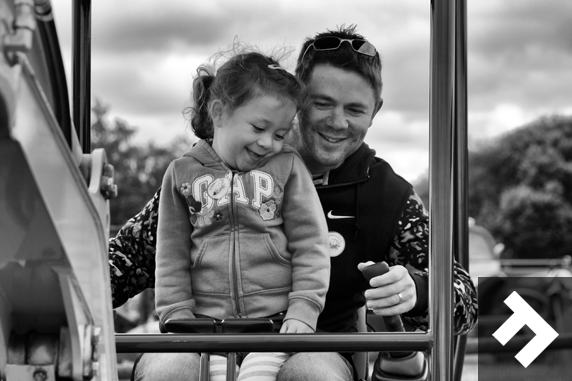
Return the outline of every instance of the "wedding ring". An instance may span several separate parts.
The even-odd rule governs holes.
[[[397,304],[401,304],[402,303],[404,299],[401,293],[397,293],[396,295],[398,296],[399,300]]]

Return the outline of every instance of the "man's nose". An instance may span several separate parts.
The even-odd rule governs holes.
[[[331,128],[336,129],[347,129],[349,125],[347,118],[343,109],[344,108],[338,107],[334,107],[336,108],[333,108],[331,113],[329,123]]]

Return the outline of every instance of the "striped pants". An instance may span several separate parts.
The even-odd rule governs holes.
[[[248,354],[243,361],[239,371],[237,365],[237,370],[238,376],[237,381],[275,381],[279,370],[284,363],[291,357],[292,353],[275,352],[277,353],[260,353],[254,352]],[[227,358],[219,355],[211,355],[210,360],[210,381],[226,381],[226,370]]]

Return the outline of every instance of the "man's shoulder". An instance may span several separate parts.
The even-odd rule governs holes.
[[[369,169],[369,175],[371,179],[376,180],[383,179],[387,181],[392,181],[403,185],[403,186],[411,188],[413,186],[401,176],[395,172],[391,165],[385,160],[377,156],[372,159]]]

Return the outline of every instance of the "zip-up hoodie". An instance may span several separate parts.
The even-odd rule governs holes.
[[[191,318],[198,314],[220,319],[232,317],[265,317],[287,310],[285,320],[296,319],[315,329],[318,316],[323,308],[328,287],[330,264],[326,221],[311,176],[296,151],[286,144],[279,154],[263,159],[256,168],[248,172],[239,172],[229,169],[208,143],[202,140],[181,158],[171,163],[164,176],[159,208],[156,279],[156,310],[163,324],[168,318]]]

